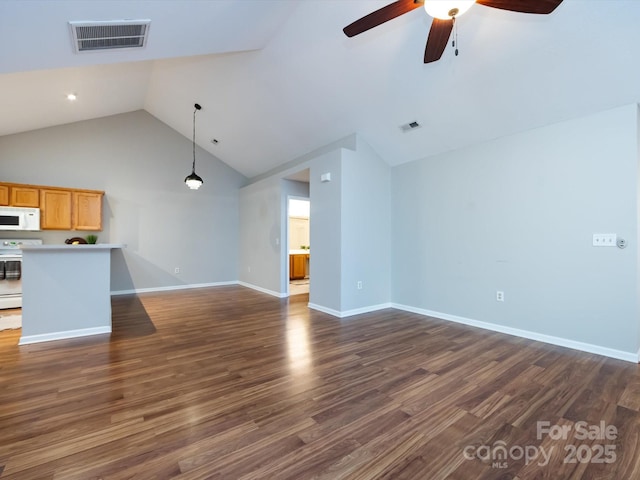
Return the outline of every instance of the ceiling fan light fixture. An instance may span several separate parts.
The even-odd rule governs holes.
[[[449,20],[454,17],[457,18],[466,12],[477,0],[424,0],[424,7],[428,15],[435,18],[443,20]]]
[[[343,31],[347,37],[353,37],[423,6],[429,16],[433,17],[429,31],[424,57],[424,64],[435,62],[440,59],[446,47],[453,32],[452,46],[456,48],[455,53],[458,54],[457,43],[457,33],[455,19],[466,12],[476,1],[484,6],[514,12],[536,14],[551,14],[564,0],[397,0],[370,13],[346,26]]]

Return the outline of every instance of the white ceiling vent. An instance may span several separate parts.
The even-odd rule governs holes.
[[[145,47],[151,20],[125,20],[103,21],[69,21],[74,45],[76,53],[88,51],[125,48],[138,48]]]
[[[400,126],[400,129],[405,133],[421,127],[421,125],[416,121],[414,121]]]

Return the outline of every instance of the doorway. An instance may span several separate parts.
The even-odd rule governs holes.
[[[310,200],[306,198],[292,197],[288,197],[288,241],[289,263],[289,296],[305,294],[309,294],[310,284],[310,272],[309,268],[310,250]]]

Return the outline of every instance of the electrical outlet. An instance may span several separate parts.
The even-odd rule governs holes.
[[[176,274],[180,274],[180,267],[175,267],[174,269],[174,273]]]
[[[617,234],[613,233],[614,234],[593,234],[593,238],[592,242],[593,246],[611,247],[615,247],[617,244]]]
[[[358,290],[362,290],[363,286],[363,282],[361,281],[357,281],[357,288]]]
[[[504,302],[504,292],[502,291],[496,291],[496,301],[500,302]]]

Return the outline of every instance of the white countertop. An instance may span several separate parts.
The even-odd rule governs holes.
[[[306,249],[294,249],[289,251],[289,254],[292,255],[306,254],[310,254],[310,250]]]
[[[111,249],[123,248],[127,245],[121,244],[75,244],[77,245],[69,244],[48,244],[46,245],[25,245],[21,247],[22,250],[27,251],[57,250],[74,251],[106,250]]]

